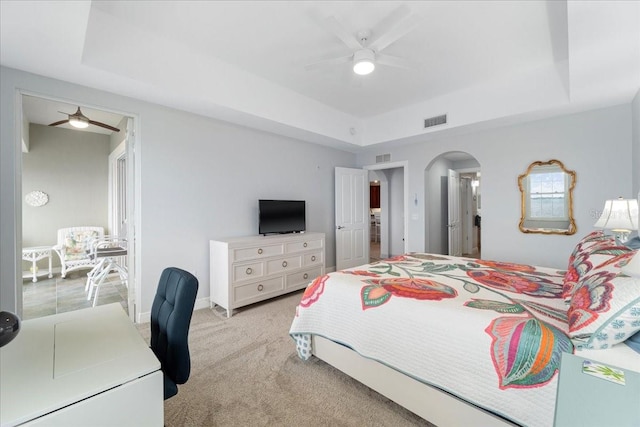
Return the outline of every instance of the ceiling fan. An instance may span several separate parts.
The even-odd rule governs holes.
[[[354,73],[361,75],[366,75],[372,72],[377,64],[408,69],[418,68],[418,64],[403,58],[381,53],[381,51],[414,29],[418,22],[417,18],[406,5],[401,5],[383,20],[373,29],[361,29],[355,35],[351,33],[333,16],[321,21],[322,25],[342,41],[352,51],[349,55],[321,58],[305,66],[305,69],[310,70],[322,67],[352,62]]]
[[[49,124],[49,126],[56,126],[67,123],[74,127],[82,129],[92,125],[98,126],[119,133],[120,129],[101,122],[91,120],[82,113],[80,107],[78,107],[77,111],[72,114],[61,112],[60,113],[68,115],[68,119],[63,120],[59,121]]]

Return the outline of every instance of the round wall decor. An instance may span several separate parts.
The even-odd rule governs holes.
[[[32,191],[25,196],[25,200],[27,204],[31,206],[38,207],[45,205],[48,201],[48,195],[41,191]]]

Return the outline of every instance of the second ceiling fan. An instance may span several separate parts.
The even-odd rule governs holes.
[[[95,125],[119,133],[120,129],[104,123],[96,121],[90,119],[82,113],[80,107],[78,107],[76,112],[72,114],[61,112],[59,112],[63,114],[67,114],[68,118],[64,120],[59,121],[49,124],[49,126],[57,126],[63,124],[68,123],[72,126],[78,128],[85,128],[91,125]]]

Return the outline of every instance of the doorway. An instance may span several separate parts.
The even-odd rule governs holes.
[[[462,256],[470,258],[481,258],[481,215],[480,192],[480,186],[481,172],[479,171],[463,172],[460,173],[461,183],[461,198],[462,246]]]
[[[370,196],[379,197],[379,204],[371,205],[370,210],[370,254],[371,262],[403,254],[408,252],[408,241],[406,234],[408,227],[408,162],[394,162],[367,166],[364,168],[369,171],[370,191]],[[371,257],[372,253],[380,255]]]
[[[369,171],[369,187],[370,195],[369,199],[370,203],[369,209],[370,221],[370,239],[369,262],[375,262],[382,259],[381,252],[381,223],[380,225],[381,209],[380,197],[381,189],[381,181],[375,171]]]
[[[366,166],[361,169],[354,169],[337,167],[335,173],[335,217],[336,239],[336,269],[339,270],[367,263],[369,259],[370,241],[370,227],[369,176],[370,171],[375,171],[381,177],[380,184],[380,243],[381,258],[387,258],[389,254],[398,255],[408,252],[408,240],[406,234],[408,227],[408,218],[405,214],[408,210],[408,162],[403,161]]]
[[[480,258],[481,252],[481,237],[480,164],[474,157],[465,152],[448,152],[440,155],[433,159],[425,169],[425,248],[427,252],[446,255],[453,249],[457,248],[459,254],[466,257]],[[456,224],[452,223],[450,211],[452,204],[460,215],[454,217]],[[451,186],[451,173],[458,178],[456,186]],[[456,229],[452,231],[455,225]]]
[[[89,268],[71,271],[62,278],[60,272],[60,258],[52,247],[58,244],[57,229],[84,226],[102,226],[106,235],[125,235],[129,226],[125,219],[133,207],[133,186],[131,182],[134,162],[127,160],[133,143],[129,137],[133,128],[133,119],[117,113],[31,94],[23,93],[21,97],[22,129],[22,161],[16,166],[22,178],[22,197],[36,190],[48,195],[48,203],[36,208],[24,202],[19,204],[22,221],[22,253],[27,248],[40,247],[49,248],[49,257],[35,261],[35,274],[33,262],[22,262],[23,282],[17,284],[22,295],[22,319],[28,319],[88,307],[94,303],[85,290]],[[129,245],[129,255],[116,261],[129,267],[129,279],[122,283],[118,276],[108,275],[100,290],[96,305],[119,302],[134,320],[136,301],[133,258],[133,246]],[[107,124],[120,130],[119,132],[95,125],[83,130],[70,127],[66,120],[69,114],[75,112],[80,105],[82,112],[93,121]],[[39,274],[48,269],[49,258],[52,262],[53,276]],[[115,153],[114,162],[110,162],[110,155]],[[63,122],[53,127],[49,124]],[[114,226],[118,220],[122,226]],[[117,214],[112,222],[112,213]]]

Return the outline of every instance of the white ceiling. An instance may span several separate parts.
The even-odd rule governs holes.
[[[443,132],[506,123],[632,101],[640,86],[640,1],[421,1],[417,2],[373,1],[286,2],[282,1],[84,1],[1,1],[0,6],[0,64],[7,66],[315,142],[349,148],[422,139]],[[405,4],[418,25],[382,52],[417,64],[412,70],[379,65],[371,76],[354,76],[348,63],[308,70],[304,66],[319,58],[350,55],[353,51],[326,28],[325,20],[335,18],[351,35],[369,28],[375,37],[384,20]],[[428,130],[422,128],[422,119],[447,112],[449,124]]]

